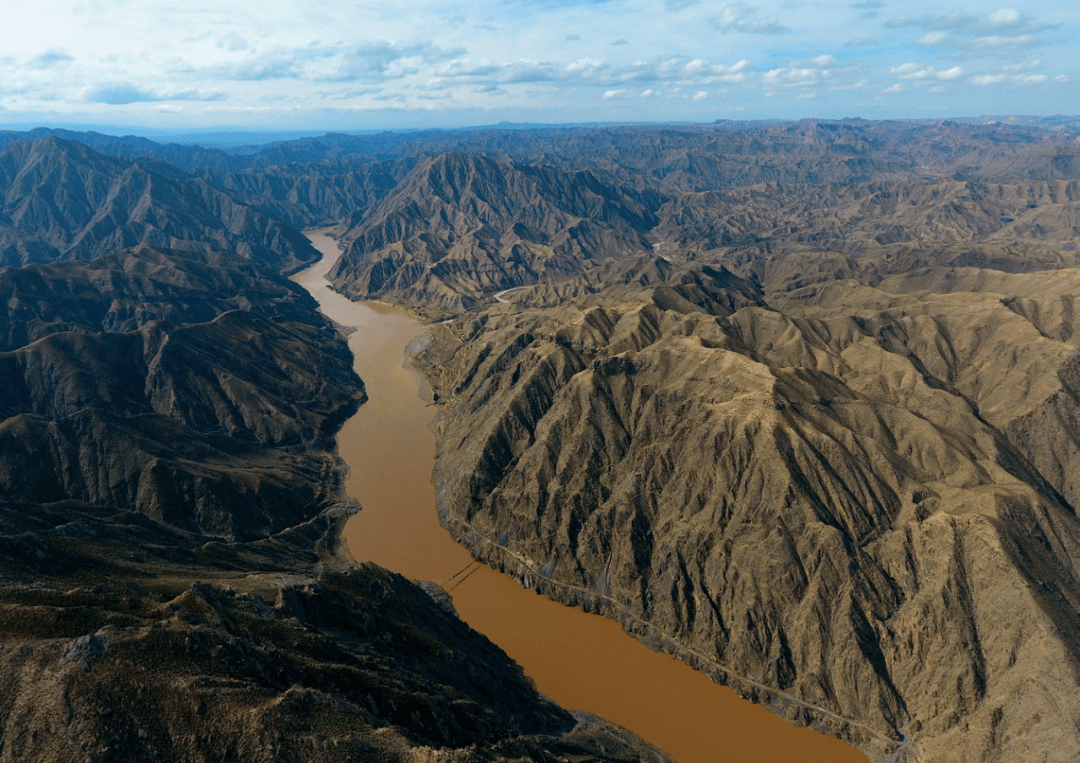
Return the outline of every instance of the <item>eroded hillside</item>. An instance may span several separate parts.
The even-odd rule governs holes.
[[[365,397],[342,334],[316,311],[313,299],[269,266],[231,255],[139,247],[92,260],[0,270],[0,334],[6,343],[0,366],[0,759],[26,761],[86,760],[447,761],[591,760],[668,763],[669,758],[624,730],[585,714],[570,714],[543,697],[506,654],[457,618],[447,594],[435,585],[421,588],[375,565],[356,565],[341,548],[341,525],[358,508],[345,498],[333,435]]]
[[[680,268],[646,285],[553,300],[549,290],[524,288],[506,296],[510,302],[435,329],[421,355],[442,405],[436,482],[443,522],[473,553],[553,597],[610,615],[647,642],[679,656],[777,711],[827,729],[878,755],[899,749],[923,760],[1056,759],[1080,748],[1059,733],[1075,724],[1074,676],[1080,641],[1080,526],[1076,519],[1077,352],[1067,321],[1079,273],[1068,269],[1016,275],[968,268],[923,271],[866,285],[852,278],[778,294],[767,294],[729,273]],[[937,291],[929,272],[951,287]]]
[[[415,589],[377,569],[348,567],[336,554],[340,475],[331,448],[337,423],[363,396],[339,337],[279,275],[314,257],[293,226],[333,224],[347,250],[332,277],[350,297],[392,300],[441,321],[413,350],[441,406],[436,482],[441,520],[472,553],[551,597],[617,618],[630,632],[788,718],[851,741],[877,761],[1057,761],[1080,757],[1080,522],[1080,374],[1074,310],[1080,283],[1080,152],[1073,124],[842,121],[448,132],[310,138],[240,155],[91,135],[98,152],[54,136],[8,143],[0,154],[0,245],[7,263],[91,259],[0,271],[0,437],[3,653],[0,732],[4,753],[51,760],[72,746],[196,760],[219,742],[238,755],[325,760],[651,759],[660,755],[618,729],[574,719],[539,698],[506,660]],[[168,692],[150,691],[138,676],[167,653]]]

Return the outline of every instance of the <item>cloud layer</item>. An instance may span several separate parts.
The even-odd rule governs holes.
[[[977,4],[943,7],[938,3],[861,0],[847,4],[768,2],[707,3],[702,0],[563,0],[542,4],[508,0],[479,0],[469,5],[420,0],[407,6],[334,0],[303,7],[287,0],[237,0],[228,8],[203,0],[163,8],[117,0],[87,0],[79,5],[45,0],[13,10],[0,36],[0,120],[46,122],[75,121],[171,125],[225,124],[349,127],[537,121],[708,120],[727,117],[894,116],[958,116],[988,113],[1051,113],[1075,111],[1080,88],[1080,14],[1058,3],[989,8]]]

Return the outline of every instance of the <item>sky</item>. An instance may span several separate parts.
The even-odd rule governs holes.
[[[33,0],[5,8],[0,37],[0,125],[131,125],[154,129],[347,130],[466,126],[504,122],[710,122],[717,119],[804,118],[934,118],[1013,114],[1044,115],[1080,113],[1080,4],[1058,0],[1011,4],[870,0],[850,2],[711,2],[707,0],[487,0],[375,2],[348,0],[187,0],[183,3],[148,0]]]

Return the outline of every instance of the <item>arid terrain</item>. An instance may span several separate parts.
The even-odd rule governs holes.
[[[1073,304],[1080,291],[1080,141],[1074,124],[846,120],[647,127],[451,131],[308,139],[238,154],[81,133],[0,135],[0,396],[0,760],[197,760],[221,748],[237,759],[384,760],[656,760],[663,754],[604,721],[574,717],[542,698],[505,655],[446,611],[444,598],[372,565],[351,565],[339,551],[339,525],[356,507],[344,503],[333,435],[366,396],[341,335],[286,276],[317,257],[299,230],[330,226],[345,250],[330,278],[350,298],[393,301],[433,322],[410,359],[428,378],[440,413],[435,481],[440,521],[473,555],[553,599],[609,616],[651,647],[668,652],[788,719],[844,739],[876,761],[1066,761],[1080,757],[1080,366]]]

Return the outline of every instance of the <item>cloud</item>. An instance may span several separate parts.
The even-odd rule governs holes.
[[[979,86],[997,85],[1005,82],[1009,82],[1021,85],[1032,85],[1047,82],[1050,78],[1043,74],[1021,74],[1009,73],[1009,69],[1015,71],[1017,67],[1006,67],[1006,71],[979,74],[969,77],[967,81]]]
[[[284,79],[334,82],[357,81],[379,81],[404,77],[418,72],[420,65],[428,65],[450,60],[465,53],[465,48],[442,48],[429,41],[405,43],[381,41],[373,41],[347,46],[339,45],[327,46],[316,44],[294,47],[280,46],[250,54],[240,59],[223,62],[197,69],[186,69],[181,71],[205,77],[241,81],[258,81]]]
[[[986,74],[982,75],[977,75],[969,78],[969,81],[977,85],[986,86],[1000,83],[1006,79],[1006,75],[1002,74]]]
[[[821,55],[811,59],[799,61],[789,61],[783,66],[768,71],[762,77],[762,84],[766,89],[765,95],[773,95],[779,90],[793,91],[797,93],[823,89],[831,91],[858,90],[866,88],[866,80],[858,79],[860,71],[857,65],[839,66],[837,61],[832,55]]]
[[[585,58],[563,65],[552,62],[519,60],[501,64],[463,59],[451,61],[436,71],[435,81],[440,85],[448,85],[454,82],[504,84],[531,82],[547,82],[619,88],[631,83],[643,86],[659,84],[698,86],[720,83],[732,84],[745,81],[750,73],[750,62],[744,59],[732,65],[712,64],[702,59],[689,59],[671,56],[624,65],[614,65],[595,59]]]
[[[991,34],[1012,36],[1034,34],[1056,28],[1060,25],[1039,23],[1019,12],[1011,9],[997,11],[985,17],[974,16],[958,10],[940,14],[926,14],[916,18],[904,16],[896,17],[887,22],[885,26],[891,28],[913,26],[932,31],[950,31],[972,35]]]
[[[1046,32],[1058,28],[1058,24],[1042,23],[1014,9],[1002,9],[984,16],[972,15],[959,10],[938,14],[929,14],[916,17],[899,16],[888,21],[885,26],[891,28],[915,27],[928,32],[914,43],[920,47],[940,46],[963,58],[973,59],[988,56],[1017,58],[1025,51],[1056,42]]]
[[[577,33],[573,33],[568,35],[564,38],[564,41],[580,41],[581,39],[580,35],[576,34]]]
[[[58,51],[49,51],[31,59],[27,65],[29,68],[37,70],[45,70],[67,65],[75,59],[71,55]]]
[[[707,98],[709,94],[707,91],[698,91],[692,96],[692,100],[697,101],[703,100]]]
[[[696,4],[700,2],[700,0],[665,0],[664,6],[667,11],[677,11]]]
[[[247,50],[249,46],[248,40],[244,38],[234,31],[219,40],[216,46],[232,52]]]
[[[602,97],[605,99],[621,99],[633,97],[633,93],[627,89],[618,89],[616,90],[609,90],[605,91]]]
[[[863,0],[863,1],[850,4],[849,7],[862,10],[858,15],[863,18],[873,18],[880,15],[880,9],[886,5],[878,0]]]
[[[735,29],[741,21],[753,12],[753,8],[740,3],[738,4],[725,6],[721,11],[720,15],[712,20],[712,24],[717,28],[723,30]]]
[[[628,40],[621,38],[616,40],[611,43],[612,46],[619,46],[628,44]]]
[[[80,100],[85,103],[93,103],[111,105],[123,105],[136,103],[181,100],[191,101],[219,100],[225,96],[218,92],[203,92],[190,89],[153,91],[144,89],[129,83],[116,83],[85,89]]]
[[[326,75],[326,79],[345,80],[398,77],[408,73],[415,73],[415,63],[436,63],[452,59],[465,53],[465,48],[444,49],[430,42],[407,44],[376,42],[354,46],[345,50],[335,59],[336,69]]]
[[[778,21],[751,18],[757,13],[757,8],[741,3],[735,3],[723,7],[719,15],[711,20],[711,24],[722,33],[735,32],[769,35],[789,34],[792,30]]]
[[[965,72],[958,65],[946,70],[938,70],[933,67],[912,62],[908,62],[899,66],[892,67],[889,72],[904,80],[935,80],[946,81],[958,78]]]
[[[948,34],[940,31],[928,33],[915,42],[916,45],[922,47],[927,47],[940,45],[946,42],[950,39]]]
[[[876,39],[867,37],[856,37],[844,43],[844,47],[870,47],[877,46],[880,44]]]

